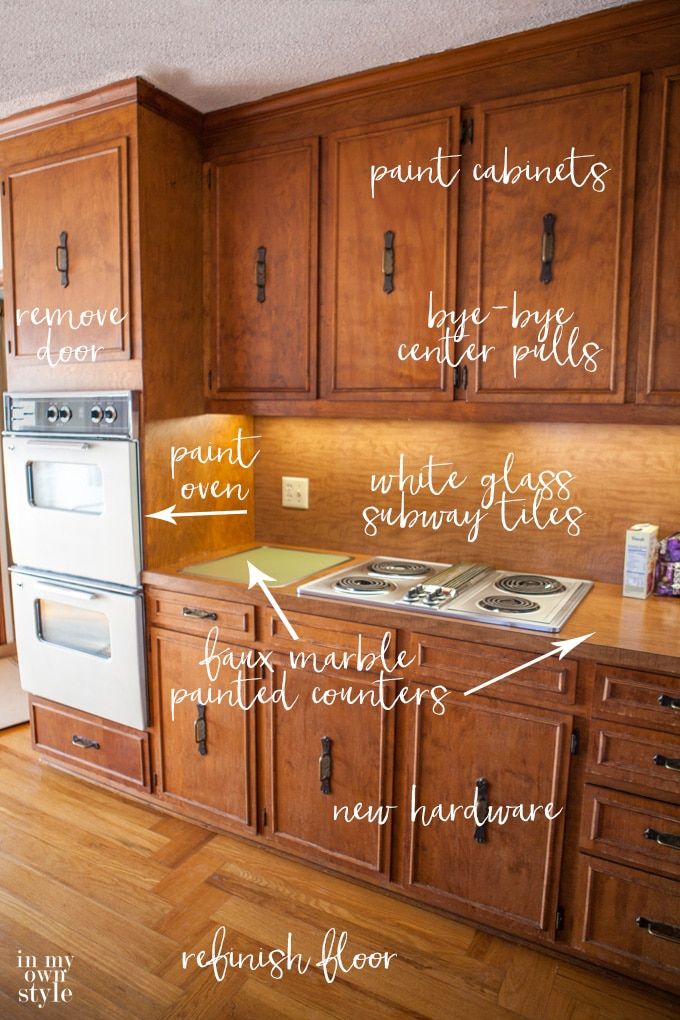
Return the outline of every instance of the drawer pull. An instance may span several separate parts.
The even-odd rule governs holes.
[[[670,847],[676,849],[680,849],[680,835],[660,832],[652,828],[646,828],[643,832],[643,836],[647,839],[655,841],[659,845]]]
[[[329,737],[325,736],[321,738],[322,755],[319,758],[319,770],[320,792],[325,795],[331,794],[330,780],[331,782],[332,769],[331,746],[332,742]]]
[[[476,781],[476,790],[475,799],[477,807],[476,814],[477,819],[482,818],[481,823],[476,826],[474,834],[474,840],[478,843],[486,843],[487,839],[486,834],[486,826],[488,818],[488,780],[481,778]]]
[[[543,231],[541,243],[541,263],[540,282],[547,284],[551,282],[552,278],[552,265],[554,257],[554,224],[556,218],[554,214],[548,213],[543,218]]]
[[[636,918],[636,923],[639,927],[644,928],[651,935],[673,942],[680,942],[680,928],[666,923],[655,921],[641,916]]]
[[[663,694],[658,697],[658,702],[660,706],[670,708],[674,710],[680,710],[680,698],[675,698],[667,694]]]
[[[100,744],[96,741],[77,735],[72,735],[72,742],[73,745],[87,749],[100,750]]]
[[[653,756],[653,763],[655,764],[673,771],[680,771],[680,758],[670,758],[664,755],[657,754]]]
[[[197,619],[217,621],[217,613],[197,608],[183,607],[182,612],[183,616]]]
[[[194,724],[194,731],[195,741],[197,745],[198,753],[203,756],[207,754],[207,725],[205,715],[206,704],[197,704],[197,717]]]
[[[62,288],[69,287],[69,265],[68,236],[67,232],[63,231],[59,235],[59,243],[56,248],[56,269],[60,275],[60,283]]]
[[[262,246],[257,248],[256,257],[256,276],[257,298],[257,303],[264,303],[266,299],[266,247]]]
[[[382,264],[383,282],[383,291],[388,294],[394,290],[393,275],[394,277],[394,241],[395,235],[393,231],[386,231],[384,234],[384,244]]]

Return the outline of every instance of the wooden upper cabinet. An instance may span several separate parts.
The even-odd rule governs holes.
[[[453,371],[433,358],[427,360],[399,359],[399,345],[439,346],[442,329],[428,326],[429,293],[435,310],[454,307],[458,176],[447,188],[435,179],[439,151],[445,157],[459,153],[459,109],[453,109],[331,134],[328,139],[328,235],[324,255],[328,260],[323,289],[323,396],[347,400],[451,400],[453,396]],[[441,159],[441,178],[448,183],[460,166],[458,159]],[[413,179],[421,169],[421,180]]]
[[[209,165],[206,170],[208,185],[208,264],[206,268],[207,304],[209,310],[207,354],[208,396],[228,398],[268,397],[313,398],[316,394],[317,267],[318,231],[318,139],[312,138],[228,156]]]
[[[62,347],[97,346],[96,361],[130,358],[129,210],[128,205],[128,145],[125,136],[102,143],[89,145],[9,167],[3,177],[3,219],[7,349],[10,359],[35,359],[48,342],[53,360]],[[46,310],[54,317],[51,329],[44,319]],[[31,322],[31,312],[35,309],[35,319],[44,321]],[[82,320],[82,313],[93,313]]]
[[[480,105],[474,109],[474,137],[471,169],[480,165],[480,174],[495,166],[497,176],[509,167],[510,184],[487,177],[471,184],[468,190],[477,206],[479,230],[476,275],[476,292],[469,300],[489,317],[477,330],[478,350],[484,342],[496,348],[485,361],[479,359],[471,370],[466,399],[479,401],[620,403],[624,401],[639,89],[639,74],[629,75]],[[522,328],[521,311],[545,316],[549,308],[554,320],[541,334],[542,322],[531,321]],[[554,217],[552,261],[549,239],[543,237],[548,215]],[[548,176],[562,163],[564,180],[549,181]],[[526,166],[540,171],[540,179],[526,180]],[[595,351],[583,345],[593,343],[601,349],[593,361],[584,356]],[[553,316],[563,308],[561,329]],[[513,302],[517,309],[516,328],[512,325]],[[513,347],[517,348],[515,377]]]
[[[680,66],[660,73],[657,77],[658,91],[662,94],[660,132],[657,139],[659,157],[654,161],[658,171],[655,193],[654,249],[648,264],[651,275],[647,278],[645,292],[651,289],[651,315],[647,330],[642,334],[638,394],[638,401],[659,404],[680,404],[680,292],[678,286],[678,266],[680,260],[680,115]]]

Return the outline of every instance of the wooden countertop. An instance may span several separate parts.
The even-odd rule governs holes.
[[[630,668],[655,670],[680,676],[680,599],[653,596],[644,601],[622,597],[620,586],[596,583],[558,634],[548,634],[401,611],[394,608],[337,601],[296,595],[297,583],[272,589],[278,603],[288,613],[303,613],[439,636],[541,653],[555,641],[593,632],[593,637],[574,649],[573,658],[594,660]],[[145,570],[142,575],[143,584],[197,595],[267,606],[268,602],[260,588],[248,589],[245,585],[181,572],[192,563],[180,562],[159,569]],[[250,543],[216,553],[212,558],[238,553],[265,543]],[[360,554],[343,564],[342,569],[366,560],[366,554]],[[341,568],[334,568],[311,576],[321,576]],[[340,555],[348,555],[338,550],[322,550]]]

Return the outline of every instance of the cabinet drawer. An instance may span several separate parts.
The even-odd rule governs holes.
[[[649,799],[586,785],[584,792],[584,808],[582,816],[581,849],[595,854],[645,868],[669,877],[680,878],[680,808]]]
[[[661,980],[666,987],[680,989],[680,883],[616,864],[581,855],[578,902],[583,905],[582,921],[576,931],[577,946],[592,958],[624,966],[631,975]]]
[[[680,741],[659,732],[613,723],[598,723],[593,721],[588,762],[589,773],[608,781],[629,783],[642,786],[650,790],[652,796],[680,795]]]
[[[409,675],[434,683],[444,682],[456,690],[465,691],[487,680],[523,664],[531,657],[530,653],[473,643],[415,634],[410,637],[409,658],[415,659]],[[572,705],[575,700],[577,665],[576,661],[551,658],[514,676],[484,689],[483,696],[543,706],[547,704]]]
[[[152,625],[205,637],[212,627],[218,627],[220,640],[226,640],[230,638],[242,639],[254,639],[254,616],[252,606],[244,604],[156,589],[146,589],[147,624]]]
[[[268,647],[299,652],[315,652],[319,657],[335,652],[357,652],[359,645],[363,655],[379,656],[384,641],[386,649],[385,658],[390,666],[396,658],[396,629],[367,625],[292,612],[285,614],[299,637],[298,643],[293,641],[277,615],[267,609],[264,615],[262,641]],[[377,657],[374,663],[366,662],[362,672],[379,672],[383,663]],[[347,667],[356,670],[356,660],[352,660]]]
[[[640,725],[655,727],[672,732],[680,732],[680,677],[675,677],[608,666],[598,665],[596,669],[593,709],[595,714],[602,717],[625,719]]]
[[[120,726],[55,704],[31,699],[31,711],[33,742],[35,747],[67,765],[75,766],[116,782],[150,789],[148,733]]]

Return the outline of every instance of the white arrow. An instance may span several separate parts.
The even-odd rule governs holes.
[[[206,516],[241,515],[247,514],[247,509],[231,510],[197,511],[189,512],[175,512],[175,505],[172,505],[162,510],[144,516],[163,520],[176,526],[176,522],[175,518],[182,517],[197,517]]]
[[[471,689],[464,692],[466,696],[477,692],[533,665],[555,654],[559,650],[558,658],[561,660],[578,645],[582,642],[593,636],[595,632],[570,639],[566,639],[552,642],[555,648],[539,656],[504,673],[482,683]]]
[[[253,588],[256,584],[260,586],[263,592],[291,636],[295,641],[300,640],[297,634],[267,586],[266,582],[276,580],[268,575],[248,561],[247,562],[249,577],[248,589]]]

